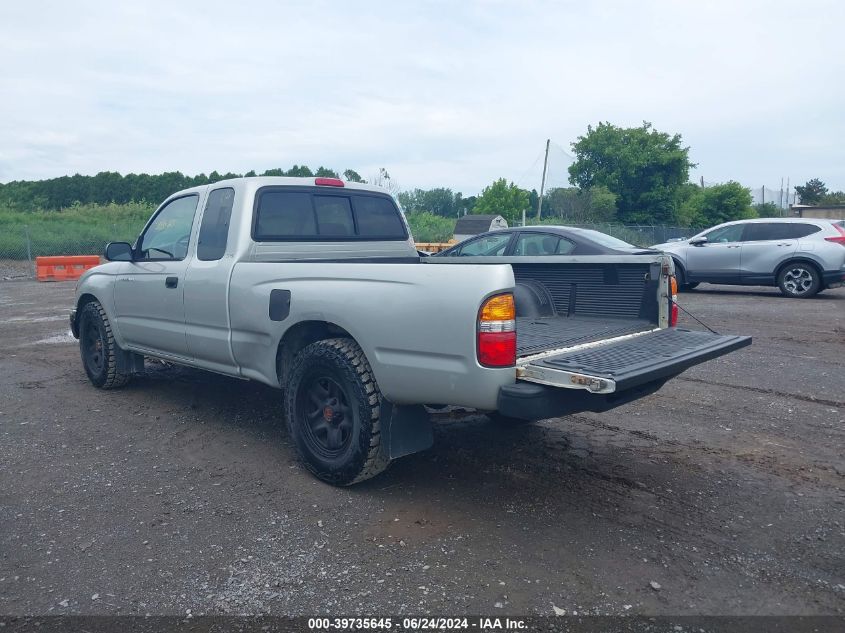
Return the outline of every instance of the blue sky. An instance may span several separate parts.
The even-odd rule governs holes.
[[[30,0],[0,4],[0,182],[103,171],[204,173],[287,167],[295,163],[357,169],[366,179],[384,165],[402,188],[446,186],[472,195],[499,176],[539,189],[541,151],[546,138],[553,139],[549,184],[565,185],[568,145],[591,124],[604,120],[626,127],[650,120],[658,130],[681,133],[698,167],[691,177],[717,183],[734,178],[748,186],[778,187],[783,176],[798,184],[817,176],[834,189],[845,189],[845,3],[811,0],[788,2],[695,2],[643,0],[639,2],[251,2],[44,2]]]

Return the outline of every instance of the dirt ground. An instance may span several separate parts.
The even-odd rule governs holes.
[[[681,304],[719,331],[754,335],[753,346],[688,371],[648,398],[604,414],[584,414],[518,427],[501,426],[477,414],[436,415],[434,448],[396,462],[384,476],[346,490],[317,483],[298,463],[283,423],[278,393],[263,386],[149,362],[147,374],[122,391],[100,392],[88,383],[66,323],[74,284],[12,281],[0,284],[0,614],[200,614],[269,612],[275,614],[553,614],[553,606],[578,614],[843,614],[845,603],[845,289],[830,291],[808,301],[783,299],[775,289],[706,286],[681,297]]]

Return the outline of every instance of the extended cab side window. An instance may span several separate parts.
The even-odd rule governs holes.
[[[213,261],[221,259],[226,250],[232,210],[234,201],[234,188],[220,188],[210,192],[201,221],[197,249],[197,256],[199,260],[208,261]]]
[[[182,260],[187,256],[189,240],[194,218],[198,203],[198,195],[190,194],[171,201],[161,208],[147,227],[140,239],[138,248],[142,259],[151,260]]]

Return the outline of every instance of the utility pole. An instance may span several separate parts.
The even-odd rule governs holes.
[[[781,179],[780,192],[779,201],[779,205],[782,211],[784,209],[783,202],[783,176]]]
[[[786,204],[787,210],[790,206],[789,199],[790,184],[790,180],[788,176],[787,178],[786,191]]]
[[[705,188],[705,187],[703,176],[703,175],[700,177],[701,187],[702,189]]]
[[[545,152],[545,156],[542,176],[541,183],[541,187],[538,204],[538,213],[537,218],[539,222],[541,215],[545,183],[547,168],[549,149],[550,143],[550,139],[547,139],[546,143]]]

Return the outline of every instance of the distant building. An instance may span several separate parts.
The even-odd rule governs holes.
[[[799,205],[790,205],[790,211],[795,217],[815,219],[827,219],[836,220],[845,219],[845,204],[819,205]]]
[[[500,215],[477,215],[469,214],[458,218],[454,231],[454,240],[459,242],[484,232],[506,228],[508,228],[508,222]]]

